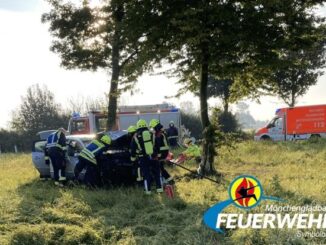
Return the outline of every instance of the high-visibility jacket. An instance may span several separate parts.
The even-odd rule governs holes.
[[[138,129],[132,140],[131,145],[131,161],[134,161],[138,158],[146,157],[150,157],[151,158],[154,152],[154,138],[152,133],[146,128],[142,128]]]
[[[183,153],[186,157],[200,157],[201,155],[201,151],[199,147],[195,144],[191,144]]]
[[[163,130],[159,130],[155,132],[155,137],[154,152],[153,156],[156,157],[158,157],[158,159],[165,159],[167,156],[169,151],[169,147],[166,134],[165,133]]]
[[[79,156],[80,157],[81,157],[96,165],[97,163],[97,159],[100,155],[104,154],[102,153],[108,149],[108,145],[106,145],[101,142],[97,140],[94,140],[84,148],[81,152]]]
[[[56,147],[64,151],[66,150],[66,139],[65,134],[60,131],[57,131],[48,136],[47,141],[46,148],[48,149],[54,147]]]

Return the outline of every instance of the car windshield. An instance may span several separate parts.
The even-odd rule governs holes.
[[[98,132],[105,131],[106,129],[107,121],[107,117],[105,116],[96,116],[95,118],[96,128]]]
[[[275,117],[265,126],[268,128],[275,127],[275,122],[281,117]]]

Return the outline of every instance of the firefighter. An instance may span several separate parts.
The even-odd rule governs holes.
[[[138,159],[137,158],[134,162],[134,168],[136,171],[137,179],[136,179],[140,185],[142,180],[143,182],[143,178],[142,176],[140,167]],[[137,130],[136,126],[132,125],[130,126],[129,126],[127,130],[128,132],[128,138],[130,143],[129,144],[130,148],[131,149],[131,143],[134,136]],[[140,152],[139,151],[138,149],[136,153]],[[130,152],[132,151],[130,150]]]
[[[157,193],[162,193],[163,191],[161,180],[161,176],[160,171],[159,162],[152,159],[152,156],[154,152],[154,139],[153,135],[149,130],[146,121],[141,118],[137,123],[137,130],[135,135],[132,140],[131,145],[131,162],[135,162],[138,158],[140,166],[144,179],[144,188],[145,194],[151,195],[151,173],[152,173],[156,183],[156,189]]]
[[[178,141],[177,143],[178,137],[178,130],[175,126],[173,121],[170,121],[169,126],[169,128],[167,130],[167,134],[170,147],[174,148],[178,146]]]
[[[164,167],[165,159],[167,158],[169,151],[169,145],[168,145],[166,133],[164,132],[163,127],[160,123],[160,121],[156,119],[152,119],[150,122],[150,128],[154,129],[155,140],[154,147],[154,155],[152,156],[156,157],[159,162],[160,166],[161,174],[163,178],[163,182],[166,183],[170,183],[170,185],[173,181],[173,179],[171,176],[166,170]]]
[[[64,182],[66,181],[65,173],[66,163],[66,136],[67,132],[64,128],[60,128],[55,132],[53,133],[48,136],[46,145],[45,150],[45,160],[46,164],[50,164],[48,163],[51,162],[53,168],[55,185],[62,187]]]
[[[75,178],[78,179],[80,172],[86,167],[86,171],[84,179],[84,183],[89,186],[94,187],[101,185],[101,179],[100,170],[101,158],[106,150],[107,151],[112,141],[110,136],[100,133],[99,133],[95,139],[82,150],[79,156],[79,161],[74,170]]]
[[[132,139],[134,136],[137,130],[136,126],[132,125],[130,126],[129,126],[127,130],[128,134],[128,140],[130,144],[128,145],[130,146]]]

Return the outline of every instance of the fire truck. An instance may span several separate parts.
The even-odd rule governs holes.
[[[316,137],[326,137],[326,105],[312,105],[310,106],[301,106],[289,108],[281,108],[276,110],[275,116],[266,126],[262,128],[257,131],[254,137],[255,140],[270,140],[277,141],[298,140],[302,140],[311,138]]]
[[[172,105],[165,103],[163,104],[149,105],[127,106],[122,106],[118,107],[117,115],[116,120],[116,124],[114,130],[125,130],[131,125],[135,125],[139,119],[143,119],[147,121],[148,124],[151,119],[159,119],[164,128],[168,128],[170,122],[173,121],[175,126],[180,129],[181,127],[181,113],[179,109]],[[96,110],[92,110],[86,115],[82,116],[77,113],[74,113],[68,124],[68,130],[71,135],[92,134],[106,130],[107,116],[107,112]]]

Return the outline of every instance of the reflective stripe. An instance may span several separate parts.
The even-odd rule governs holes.
[[[147,180],[144,180],[144,188],[146,192],[150,191],[148,189],[148,185]]]
[[[177,138],[179,137],[177,136],[169,136],[168,139]]]
[[[106,146],[102,143],[96,140],[93,140],[90,144],[90,145],[92,144],[96,146],[97,147],[93,150],[92,151],[86,148],[84,148],[80,154],[80,158],[81,157],[95,164],[97,164],[96,159],[95,153],[99,151],[100,150]]]
[[[130,161],[134,161],[138,158],[134,157],[129,158],[132,160]]]
[[[64,151],[66,150],[66,147],[59,145],[61,144],[55,143],[50,143],[52,144],[47,144],[46,147],[47,148],[57,147]]]
[[[95,164],[96,166],[97,163],[95,158],[90,158],[87,154],[86,156],[85,152],[81,152],[79,156]]]
[[[48,143],[47,146],[48,148],[53,147],[57,145],[57,143]]]
[[[163,141],[163,143],[164,145],[160,147],[160,151],[170,150],[169,149],[169,148],[166,137],[164,133],[162,133]]]
[[[95,156],[92,152],[87,149],[83,149],[82,152],[83,153],[89,157],[91,158],[95,158]]]
[[[141,170],[139,166],[137,169],[137,181],[139,181],[143,180],[143,178],[141,174]]]
[[[46,159],[44,160],[49,160],[49,157],[47,156],[43,157]]]
[[[139,153],[142,151],[140,144],[137,137],[135,137],[135,142],[137,145],[138,149],[136,151],[136,153]],[[137,151],[138,150],[138,152]]]

